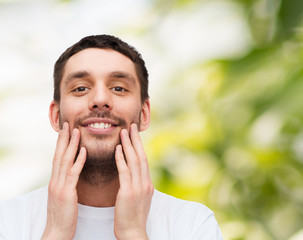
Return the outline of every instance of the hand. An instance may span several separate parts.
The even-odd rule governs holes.
[[[127,239],[147,239],[146,228],[146,224],[154,189],[151,180],[147,160],[136,124],[132,124],[130,131],[130,139],[126,129],[123,129],[120,134],[121,138],[122,146],[118,145],[116,148],[116,153],[115,157],[119,175],[120,188],[117,195],[115,210],[114,231],[115,235],[118,240]],[[122,151],[122,147],[123,145],[123,153]]]
[[[86,150],[83,146],[80,151],[76,161],[74,162],[78,147],[80,138],[80,133],[78,129],[73,129],[70,141],[69,140],[69,127],[68,123],[64,123],[63,128],[59,133],[57,144],[53,161],[52,173],[49,185],[48,192],[47,219],[46,227],[42,239],[63,239],[65,240],[73,238],[76,230],[78,211],[78,200],[76,188],[80,173],[86,160]]]

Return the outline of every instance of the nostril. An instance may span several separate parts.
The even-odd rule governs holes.
[[[106,109],[110,108],[108,104],[104,104],[103,107],[104,108],[108,108]],[[93,108],[94,109],[99,108],[98,105],[94,105]]]

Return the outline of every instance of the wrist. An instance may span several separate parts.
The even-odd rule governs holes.
[[[115,233],[117,240],[148,240],[148,237],[146,232],[140,232],[142,233],[134,232],[130,232],[126,233],[116,234]]]
[[[67,236],[63,234],[59,234],[61,233],[58,231],[45,231],[42,236],[41,240],[72,240],[73,238],[73,236]]]

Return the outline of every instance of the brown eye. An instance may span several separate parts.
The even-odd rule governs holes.
[[[127,90],[121,87],[114,87],[110,89],[114,90],[112,91],[123,92]]]
[[[79,87],[74,90],[76,92],[82,92],[88,90],[88,88],[86,87]]]

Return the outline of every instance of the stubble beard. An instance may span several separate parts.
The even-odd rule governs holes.
[[[80,141],[75,159],[76,160],[79,153],[81,147],[85,147],[87,151],[86,160],[80,175],[79,179],[91,185],[97,186],[101,184],[103,185],[109,183],[118,178],[118,171],[115,159],[115,150],[117,145],[121,143],[119,135],[117,137],[117,141],[114,143],[110,143],[106,142],[106,136],[99,135],[101,136],[95,136],[96,142],[95,147],[87,146],[84,142],[80,136]],[[95,117],[111,119],[118,123],[118,126],[122,128],[127,128],[127,124],[125,120],[120,118],[113,115],[107,111],[94,111],[87,116],[77,119],[74,124],[74,128],[78,128],[85,119]],[[141,111],[136,119],[132,119],[131,123],[136,123],[139,129],[140,121]],[[60,128],[62,129],[63,124],[65,121],[60,114],[59,119]]]

